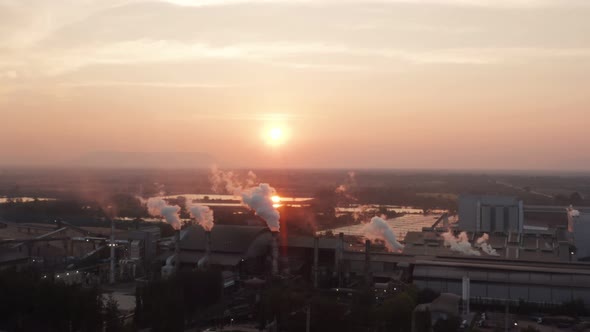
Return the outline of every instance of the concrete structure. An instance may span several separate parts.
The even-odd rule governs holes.
[[[522,232],[524,224],[524,211],[522,202],[513,197],[461,195],[459,199],[459,228],[466,231],[491,233],[496,232]]]
[[[572,239],[575,246],[574,254],[577,260],[590,261],[590,212],[583,210],[573,210],[573,209],[568,212],[568,229],[571,233]]]
[[[199,261],[208,256],[207,260],[210,267],[234,273],[236,278],[240,278],[240,274],[247,275],[258,275],[271,270],[272,266],[271,256],[273,237],[267,227],[250,226],[216,225],[208,235],[201,226],[195,225],[181,231],[181,238],[179,244],[179,259],[180,269],[193,269],[198,268]],[[173,253],[165,253],[160,257],[161,261],[166,259]]]
[[[414,266],[413,277],[414,282],[418,287],[435,289],[436,291],[462,294],[462,281],[464,276],[468,276],[470,280],[470,298],[478,300],[509,300],[515,302],[521,300],[534,303],[551,303],[558,304],[579,298],[583,299],[585,303],[590,304],[590,265],[583,264],[528,262],[492,261],[480,259],[434,257],[429,259],[417,259]]]

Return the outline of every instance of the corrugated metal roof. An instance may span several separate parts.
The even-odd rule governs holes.
[[[221,253],[244,253],[248,251],[250,247],[258,237],[265,235],[270,237],[270,232],[267,227],[249,226],[221,225],[215,225],[211,232],[211,251]],[[206,237],[204,229],[200,226],[196,225],[186,229],[186,234],[181,238],[180,245],[181,250],[198,251],[205,251],[206,247]]]

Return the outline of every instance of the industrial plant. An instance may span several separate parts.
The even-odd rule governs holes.
[[[590,208],[568,206],[540,206],[526,205],[515,197],[463,195],[459,197],[458,214],[452,217],[447,212],[430,215],[431,224],[414,231],[401,232],[390,225],[385,217],[375,216],[364,222],[360,232],[348,233],[319,232],[309,235],[291,235],[281,231],[274,189],[270,185],[234,186],[229,184],[233,180],[224,175],[233,194],[242,198],[242,204],[266,222],[266,226],[217,224],[212,210],[201,202],[188,200],[186,205],[193,222],[184,225],[179,216],[180,207],[171,205],[163,198],[138,198],[151,214],[170,224],[174,231],[172,236],[163,237],[159,228],[154,226],[128,229],[81,227],[57,220],[54,225],[2,222],[0,246],[0,270],[20,270],[35,267],[42,272],[41,278],[69,284],[92,285],[109,285],[131,283],[136,289],[154,280],[165,280],[185,271],[218,271],[221,275],[223,296],[255,294],[261,289],[277,283],[286,284],[299,280],[305,281],[316,291],[353,296],[360,285],[370,288],[377,301],[382,301],[410,287],[429,289],[442,295],[432,303],[416,307],[416,313],[429,311],[434,322],[441,317],[456,315],[465,320],[475,320],[473,305],[494,304],[508,307],[526,304],[544,306],[579,300],[590,305],[590,246],[587,241],[590,230]],[[248,317],[260,298],[245,296],[238,311],[230,311],[231,320]],[[273,321],[260,328],[273,330]],[[133,306],[129,306],[127,313],[133,316]]]

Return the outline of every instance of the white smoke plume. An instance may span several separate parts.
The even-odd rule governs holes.
[[[148,211],[150,215],[157,217],[161,216],[176,230],[180,230],[181,226],[179,214],[181,208],[175,205],[173,206],[169,205],[166,201],[160,198],[154,198],[149,198],[146,203]]]
[[[272,196],[276,195],[276,190],[268,184],[262,183],[257,186],[244,190],[241,194],[242,202],[250,208],[255,211],[256,215],[257,215],[264,219],[271,231],[276,232],[280,231],[280,214],[273,206]]]
[[[363,233],[366,238],[371,240],[378,239],[383,240],[388,248],[392,251],[396,252],[400,252],[405,248],[402,244],[398,242],[396,236],[391,228],[384,219],[376,216],[372,218],[370,222],[366,224],[363,228]]]
[[[455,251],[467,255],[477,256],[481,256],[481,252],[474,250],[470,243],[466,232],[461,232],[456,238],[451,231],[447,232],[442,234],[444,241],[444,245],[448,247],[453,251]]]
[[[226,171],[220,170],[217,166],[213,166],[210,173],[209,178],[212,185],[212,190],[217,193],[223,193],[235,195],[241,195],[245,188],[253,187],[257,182],[257,177],[255,173],[251,171],[248,172],[245,181],[242,181],[237,174],[232,171]]]
[[[495,249],[488,243],[489,237],[488,233],[484,233],[481,237],[476,240],[476,245],[480,247],[485,253],[491,256],[499,256],[499,255]]]
[[[570,216],[573,217],[578,217],[580,216],[580,212],[578,210],[574,209],[572,205],[570,205],[567,210]]]
[[[347,179],[346,179],[344,184],[339,185],[335,190],[335,193],[342,195],[349,199],[356,200],[356,198],[351,195],[350,192],[351,188],[355,187],[356,185],[356,176],[355,172],[351,171],[350,170],[347,174]]]
[[[187,200],[186,207],[190,214],[201,227],[206,231],[211,231],[214,225],[214,215],[213,211],[207,206],[202,205],[193,203],[191,200]]]
[[[371,205],[360,205],[354,210],[353,214],[353,218],[356,222],[357,221],[364,219],[366,215],[370,212],[373,212],[373,216],[375,213],[374,214],[375,210]]]
[[[217,192],[224,192],[241,197],[242,203],[252,210],[266,222],[270,230],[274,232],[278,232],[280,228],[280,215],[273,205],[272,197],[276,195],[276,190],[268,184],[264,183],[257,185],[257,177],[255,173],[251,171],[248,172],[245,181],[241,181],[237,175],[231,171],[222,171],[215,166],[211,168],[210,180],[212,184],[212,189]]]

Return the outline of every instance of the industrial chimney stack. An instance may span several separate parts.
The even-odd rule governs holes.
[[[174,268],[175,272],[177,272],[179,268],[180,264],[180,230],[176,230],[175,233],[174,243],[175,247],[175,261]]]
[[[367,283],[368,284],[369,284],[371,280],[370,271],[370,255],[371,245],[371,241],[367,239],[365,242],[365,266],[364,268],[365,272],[365,276]]]
[[[313,267],[313,280],[314,288],[318,288],[318,282],[319,266],[318,268],[319,262],[319,238],[316,234],[314,237]]]
[[[210,259],[211,251],[211,231],[205,231],[206,241],[206,255],[208,261]]]
[[[278,265],[278,232],[274,231],[272,233],[271,253],[272,257],[272,275],[274,276],[278,275],[278,270],[279,272]]]

